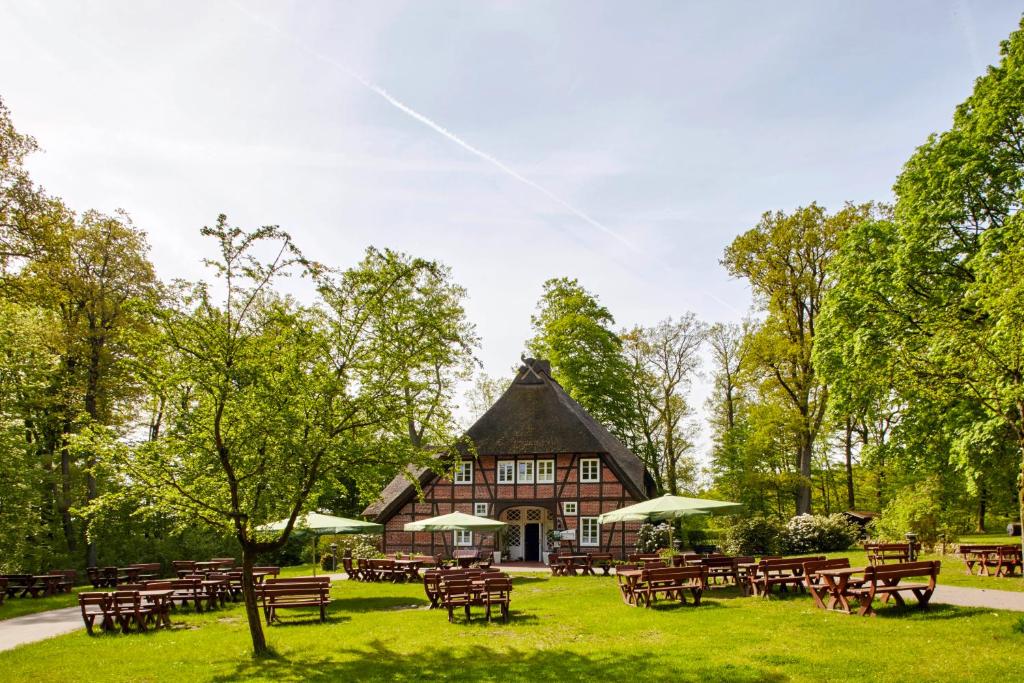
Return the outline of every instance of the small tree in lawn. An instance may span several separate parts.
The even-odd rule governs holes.
[[[219,258],[207,262],[215,271],[217,282],[182,283],[159,317],[163,343],[155,348],[147,375],[159,409],[147,442],[132,450],[123,463],[130,479],[146,487],[160,502],[213,527],[231,531],[242,550],[244,600],[255,655],[268,653],[251,574],[258,553],[276,551],[287,541],[308,500],[343,474],[348,482],[372,480],[375,469],[406,465],[424,456],[391,426],[405,403],[406,358],[394,346],[381,355],[382,339],[367,322],[367,314],[403,277],[414,277],[418,264],[390,277],[368,278],[352,271],[337,277],[304,260],[287,235],[273,226],[247,232],[230,226],[222,215],[215,226],[202,232],[217,241]],[[333,306],[302,306],[275,291],[276,279],[296,269],[315,276]],[[282,517],[289,520],[283,533],[270,536],[256,532],[259,526]]]

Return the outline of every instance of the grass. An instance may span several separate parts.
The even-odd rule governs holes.
[[[700,608],[663,605],[650,610],[623,605],[612,577],[516,576],[512,618],[509,624],[479,622],[448,624],[444,611],[428,611],[421,586],[340,582],[334,586],[329,622],[322,625],[295,610],[285,616],[287,623],[266,629],[277,656],[258,662],[249,657],[249,635],[240,605],[203,614],[175,613],[175,630],[145,634],[88,636],[82,631],[0,653],[0,666],[5,681],[183,681],[473,680],[630,679],[694,681],[948,680],[952,678],[1014,680],[1019,676],[1019,654],[1024,635],[1014,630],[1020,614],[936,605],[927,611],[882,606],[878,618],[861,618],[817,610],[806,595],[765,599],[740,597],[733,589],[713,590]]]

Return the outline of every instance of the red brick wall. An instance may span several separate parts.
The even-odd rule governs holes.
[[[559,454],[550,456],[524,456],[520,459],[555,459],[555,484],[496,484],[497,461],[516,460],[516,456],[481,456],[475,463],[472,484],[453,484],[449,479],[440,478],[423,487],[423,501],[414,500],[405,504],[387,521],[384,542],[385,552],[437,554],[451,553],[453,545],[453,533],[404,532],[402,527],[408,522],[457,510],[473,514],[473,503],[487,503],[490,516],[496,518],[505,508],[527,504],[541,506],[553,511],[559,527],[567,529],[577,528],[580,516],[595,516],[636,502],[606,463],[606,456],[591,454]],[[601,527],[601,546],[581,548],[608,552],[623,557],[634,549],[638,524],[614,524]],[[601,460],[601,483],[579,483],[579,459],[595,457]],[[495,550],[495,534],[474,534],[474,548]],[[577,501],[578,512],[577,516],[564,516],[562,503],[566,501]]]

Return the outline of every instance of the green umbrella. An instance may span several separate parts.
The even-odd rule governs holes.
[[[404,531],[449,531],[453,530],[474,531],[497,531],[508,525],[503,522],[487,518],[475,516],[460,512],[453,512],[440,516],[411,522],[404,525]]]
[[[404,524],[404,531],[426,531],[430,532],[459,530],[464,531],[475,531],[480,532],[497,531],[507,526],[504,522],[487,518],[475,516],[456,511],[448,514]],[[443,536],[443,544],[446,554],[448,550],[447,539]]]
[[[660,497],[650,499],[633,505],[600,515],[598,519],[599,524],[634,521],[659,522],[693,515],[732,512],[737,512],[743,507],[739,503],[693,498],[665,494]],[[669,545],[672,545],[670,529]]]
[[[299,533],[307,531],[313,533],[313,572],[316,576],[316,539],[322,535],[359,534],[380,534],[384,532],[384,526],[380,524],[334,516],[318,512],[308,512],[296,518],[294,530]],[[257,531],[264,532],[277,532],[284,531],[289,521],[285,519],[257,527]]]

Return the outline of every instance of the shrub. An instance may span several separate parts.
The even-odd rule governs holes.
[[[786,525],[782,535],[782,550],[787,553],[826,552],[845,550],[855,543],[860,534],[860,528],[841,514],[837,513],[830,515],[816,515],[806,514],[793,517]]]
[[[959,532],[964,530],[964,520],[958,518],[955,510],[949,509],[943,504],[941,483],[936,476],[898,490],[896,495],[883,510],[881,517],[876,520],[873,529],[880,541],[903,542],[907,532],[916,533],[918,541],[927,546],[932,546],[938,541],[940,534],[945,534],[948,540],[955,540]]]
[[[669,544],[669,536],[670,528],[668,524],[662,523],[655,526],[648,523],[643,523],[638,531],[635,548],[638,553],[651,553],[663,548],[667,548]]]
[[[727,553],[748,555],[757,554],[776,554],[781,550],[783,529],[779,523],[772,519],[759,516],[738,519],[735,524],[727,529],[723,544]]]
[[[338,566],[341,567],[341,559],[347,550],[351,552],[352,557],[359,558],[378,558],[383,556],[378,547],[380,536],[365,534],[324,536],[318,538],[318,559],[322,568],[327,569],[333,569],[333,558],[330,547],[330,543],[337,543]]]

